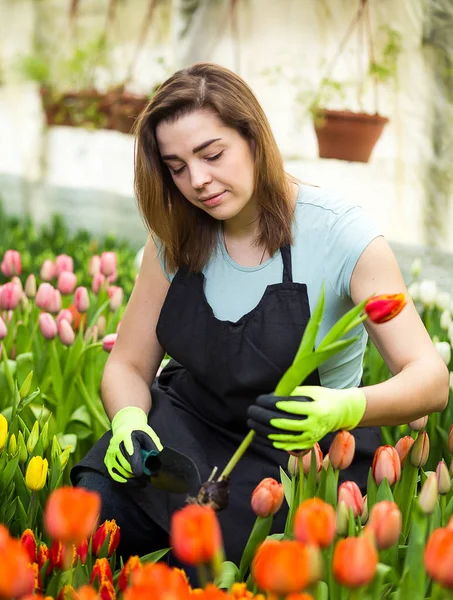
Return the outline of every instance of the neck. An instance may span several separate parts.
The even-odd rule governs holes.
[[[241,212],[235,216],[223,222],[223,232],[230,237],[239,238],[248,238],[257,234],[259,230],[259,209],[257,200],[255,198],[251,198],[250,200]]]

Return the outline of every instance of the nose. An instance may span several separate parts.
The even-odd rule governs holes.
[[[200,164],[190,166],[190,176],[191,184],[194,189],[201,189],[211,182],[212,178],[209,172],[209,167],[206,165]]]

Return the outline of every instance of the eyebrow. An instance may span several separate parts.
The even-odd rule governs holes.
[[[193,148],[192,152],[195,154],[206,148],[213,143],[217,141],[221,140],[221,138],[216,138],[206,141],[199,145],[194,148]],[[180,160],[180,159],[177,155],[171,154],[169,155],[162,155],[161,158],[163,160],[169,160],[176,159]]]

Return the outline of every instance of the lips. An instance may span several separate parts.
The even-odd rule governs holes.
[[[217,197],[224,193],[223,191],[221,192],[215,193],[205,197],[199,198],[199,201],[204,203]]]

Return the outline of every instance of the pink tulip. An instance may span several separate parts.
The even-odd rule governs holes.
[[[450,477],[446,463],[443,460],[438,463],[436,470],[436,475],[437,477],[439,494],[444,495],[448,494],[451,489],[451,481]]]
[[[402,515],[396,503],[386,500],[376,503],[372,508],[368,525],[368,529],[373,531],[375,543],[379,550],[387,549],[398,543],[401,532],[402,524]]]
[[[0,268],[2,272],[5,276],[10,278],[16,275],[20,275],[22,271],[21,261],[21,257],[19,252],[14,250],[7,250],[4,255],[3,259],[1,263]]]
[[[7,310],[15,310],[17,307],[20,301],[22,293],[21,289],[13,282],[8,282],[0,288],[0,309]]]
[[[49,283],[41,283],[39,287],[35,298],[35,302],[36,306],[42,310],[47,311],[53,294],[54,290],[53,286]]]
[[[72,324],[73,318],[72,312],[68,309],[62,309],[58,314],[56,318],[57,326],[61,320],[66,320],[70,324]]]
[[[103,274],[99,272],[99,273],[95,274],[92,281],[92,291],[96,294],[98,294],[101,287],[104,283],[105,282],[105,278]]]
[[[336,435],[331,444],[329,450],[329,459],[334,469],[345,469],[350,466],[354,457],[355,449],[355,439],[353,435],[347,431],[340,431]]]
[[[56,314],[60,311],[62,304],[62,300],[60,291],[57,289],[53,289],[52,295],[50,299],[48,307],[48,311],[54,314]]]
[[[117,269],[117,258],[115,252],[102,252],[100,260],[100,269],[102,274],[106,277],[115,273]]]
[[[0,341],[4,339],[6,337],[7,333],[7,328],[5,323],[3,319],[0,316]]]
[[[49,282],[56,277],[56,267],[51,259],[45,259],[43,263],[40,270],[40,276],[41,280],[45,282]]]
[[[415,431],[420,431],[426,427],[428,419],[428,416],[424,416],[411,422],[408,424],[411,429]]]
[[[95,274],[100,272],[101,262],[101,258],[97,255],[93,255],[90,260],[88,272],[91,277],[94,277]]]
[[[284,499],[284,494],[283,485],[272,478],[265,478],[258,484],[252,494],[251,501],[251,505],[254,512],[257,516],[264,518],[271,514],[274,515],[280,508]]]
[[[57,278],[63,271],[73,271],[73,260],[70,256],[63,254],[56,257],[56,274]]]
[[[83,286],[79,286],[75,291],[74,299],[74,303],[76,308],[79,313],[86,313],[89,309],[90,305],[90,301],[88,292],[87,288]]]
[[[100,315],[96,324],[99,336],[102,337],[105,335],[106,325],[106,318],[104,315]]]
[[[415,440],[410,436],[405,436],[400,438],[395,445],[395,449],[396,449],[400,459],[401,466],[403,466],[410,450],[413,445]]]
[[[16,275],[12,277],[11,282],[14,283],[23,293],[23,287],[21,279],[17,276]]]
[[[110,353],[112,350],[117,338],[117,334],[108,334],[103,338],[102,342],[104,351]]]
[[[110,286],[108,289],[108,293],[110,300],[110,309],[113,313],[120,307],[123,301],[123,288],[116,286]]]
[[[397,451],[393,446],[385,445],[378,448],[375,453],[372,465],[372,472],[375,482],[379,485],[387,478],[389,485],[392,485],[399,480],[401,473],[401,462]]]
[[[436,473],[431,472],[424,483],[418,496],[418,502],[421,509],[425,514],[432,514],[436,507],[438,500],[438,481]]]
[[[112,284],[115,283],[118,277],[118,274],[116,270],[115,272],[108,276],[106,278],[108,282],[108,283]]]
[[[38,320],[41,333],[46,339],[51,340],[55,338],[57,334],[57,326],[55,321],[51,314],[47,313],[41,313]]]
[[[34,274],[30,274],[27,278],[25,286],[25,293],[28,298],[34,298],[36,295],[36,279]]]
[[[74,343],[75,339],[75,334],[69,322],[65,319],[61,319],[57,324],[57,328],[60,339],[62,343],[66,346],[70,346]]]
[[[338,502],[344,502],[345,505],[353,510],[354,517],[360,516],[362,514],[364,505],[363,498],[360,489],[356,483],[352,481],[345,481],[339,486],[338,493]]]
[[[74,290],[77,283],[77,276],[71,271],[62,271],[58,277],[57,287],[61,294],[66,295],[72,294]]]

